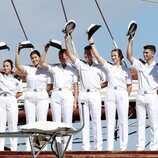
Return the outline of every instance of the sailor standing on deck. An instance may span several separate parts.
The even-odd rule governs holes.
[[[127,57],[128,59],[131,63],[134,68],[136,68],[138,77],[139,85],[138,95],[136,99],[136,105],[137,121],[138,131],[137,136],[138,134],[137,141],[137,150],[144,150],[145,148],[145,126],[146,114],[148,114],[149,123],[150,127],[151,134],[150,141],[150,145],[149,149],[152,150],[158,150],[158,104],[157,106],[158,100],[157,92],[158,86],[158,66],[154,60],[154,56],[156,52],[156,49],[154,45],[148,45],[144,46],[143,54],[145,59],[146,63],[143,63],[135,58],[132,54],[133,41],[133,37],[132,34],[129,38],[129,41],[127,51]]]
[[[42,54],[41,60],[41,64],[53,75],[53,81],[54,79],[53,86],[53,90],[51,96],[51,109],[53,118],[53,121],[58,122],[62,122],[66,123],[70,126],[72,127],[72,123],[73,109],[74,111],[77,107],[78,86],[78,72],[76,68],[67,62],[68,58],[66,54],[66,49],[61,49],[58,54],[59,59],[60,63],[52,65],[49,65],[45,63],[45,59],[49,46],[49,44],[46,44],[44,50]],[[72,137],[68,146],[67,150],[72,150]],[[68,137],[65,137],[64,140],[64,148],[68,140]],[[56,140],[60,143],[60,139]],[[73,86],[73,90],[72,92],[72,88]]]
[[[132,89],[132,80],[131,76],[130,71],[128,68],[123,65],[121,61],[123,57],[122,52],[120,49],[115,49],[111,51],[111,57],[114,64],[114,65],[109,64],[104,58],[100,56],[98,52],[92,39],[92,37],[89,41],[91,45],[93,52],[93,53],[97,60],[103,67],[107,73],[108,83],[108,84],[105,96],[105,103],[107,127],[107,150],[113,150],[114,146],[114,132],[115,122],[116,110],[117,108],[118,118],[119,127],[120,141],[120,150],[124,151],[125,150],[127,149],[128,139],[128,117],[129,101],[128,96],[130,93]]]
[[[93,58],[91,46],[88,46],[84,48],[84,54],[86,61],[87,62],[84,62],[77,58],[71,53],[70,44],[70,36],[66,34],[65,38],[66,46],[66,52],[72,63],[77,68],[79,72],[80,84],[80,91],[78,99],[81,121],[82,119],[82,113],[81,115],[82,109],[81,104],[84,103],[84,115],[85,123],[84,127],[82,131],[83,146],[83,150],[90,150],[90,140],[89,131],[90,117],[91,115],[94,140],[94,149],[92,150],[102,150],[102,141],[101,120],[101,104],[100,89],[104,87],[106,87],[107,83],[105,81],[105,77],[103,72],[100,66],[94,62],[93,63]]]
[[[33,50],[30,54],[30,57],[33,64],[33,66],[30,66],[22,65],[20,61],[20,52],[21,46],[19,43],[19,45],[16,52],[15,64],[18,70],[19,70],[26,75],[27,89],[26,93],[25,94],[24,106],[26,117],[26,123],[32,123],[38,121],[45,121],[47,120],[47,116],[49,104],[49,98],[48,93],[52,88],[52,77],[50,73],[44,68],[39,64],[40,58],[40,54],[37,50]],[[29,151],[31,150],[30,146],[29,139],[27,139],[26,146],[26,150]]]
[[[0,132],[5,132],[6,128],[6,124],[8,123],[8,131],[11,132],[15,132],[17,131],[18,117],[18,109],[17,98],[21,96],[22,94],[22,88],[19,80],[16,78],[14,73],[13,72],[13,62],[9,59],[8,59],[3,62],[3,72],[0,73]],[[10,138],[10,145],[11,151],[16,151],[17,149],[17,138]],[[3,151],[5,142],[4,138],[0,138],[0,151]]]

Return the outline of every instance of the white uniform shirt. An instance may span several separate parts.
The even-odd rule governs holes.
[[[0,73],[0,94],[5,94],[3,93],[9,94],[15,96],[17,92],[22,92],[22,87],[20,81],[14,77],[14,74],[6,75],[2,73]]]
[[[59,64],[49,65],[48,71],[51,73],[52,73],[53,77],[53,85],[54,89],[57,88],[61,88],[70,89],[72,88],[72,84],[78,82],[78,76],[77,69],[70,64],[68,63],[66,67],[64,69],[61,64]]]
[[[47,85],[47,84],[51,84],[52,82],[52,78],[50,73],[43,67],[41,67],[37,68],[33,66],[24,66],[24,71],[26,75],[27,88],[30,89],[46,89]]]
[[[105,63],[103,67],[106,71],[107,72],[108,88],[112,88],[116,87],[121,89],[125,89],[126,91],[127,87],[127,84],[132,84],[132,79],[131,74],[129,68],[128,68],[123,65],[122,65],[119,67],[115,66],[117,65],[112,65],[106,62]]]
[[[84,62],[77,58],[75,62],[75,65],[78,70],[79,70],[80,84],[81,90],[88,89],[96,89],[100,90],[101,88],[101,82],[105,82],[106,80],[105,74],[104,73],[100,65],[99,65],[95,63],[93,63],[90,67],[90,65]]]
[[[132,66],[135,68],[136,68],[139,82],[139,91],[141,92],[145,91],[149,91],[156,90],[158,87],[158,66],[154,60],[150,66],[149,67],[147,63],[145,64],[144,64],[140,61],[136,59],[135,58]]]

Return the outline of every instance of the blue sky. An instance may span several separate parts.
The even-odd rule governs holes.
[[[158,50],[158,39],[157,41],[158,33],[158,22],[157,18],[158,12],[158,3],[153,3],[145,2],[141,0],[98,0],[98,2],[105,18],[106,19],[111,31],[119,48],[121,48],[124,54],[126,53],[127,43],[127,37],[125,36],[127,29],[128,24],[131,20],[135,20],[138,24],[138,28],[135,37],[133,52],[134,55],[138,58],[142,57],[143,46],[147,44],[155,44]],[[41,51],[44,45],[51,38],[62,41],[63,47],[65,46],[64,39],[64,35],[61,31],[65,23],[65,20],[60,0],[14,0],[14,3],[18,12],[23,25],[29,40],[34,44],[35,48]],[[76,23],[76,27],[72,35],[79,57],[83,59],[83,48],[88,44],[87,40],[87,36],[85,32],[89,25],[93,23],[103,25],[94,36],[95,43],[101,55],[109,61],[111,61],[110,55],[110,51],[114,48],[112,41],[105,25],[96,5],[95,0],[63,0],[67,15],[68,19],[73,19]],[[12,5],[11,0],[1,0],[0,5],[0,17],[1,21],[0,28],[0,41],[5,41],[11,49],[11,51],[4,50],[0,52],[0,57],[1,61],[6,58],[9,58],[14,60],[16,47],[17,47],[18,43],[25,40],[25,38],[15,13]],[[51,47],[48,53],[47,58],[47,63],[53,63],[58,62],[57,53],[57,49]],[[24,50],[21,54],[22,63],[26,64],[30,64],[29,54],[29,50]],[[128,65],[130,65],[126,59]],[[157,54],[156,59],[157,61]]]

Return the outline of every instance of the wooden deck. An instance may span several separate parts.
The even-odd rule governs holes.
[[[71,152],[66,152],[65,157],[66,158],[158,158],[158,151],[75,151]],[[0,152],[0,158],[31,158],[32,156],[30,152],[9,152],[3,151],[5,152]],[[38,155],[38,158],[56,158],[56,156],[52,153],[54,152],[43,152]]]

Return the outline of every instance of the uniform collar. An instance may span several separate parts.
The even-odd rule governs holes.
[[[122,67],[122,65],[116,66],[118,65],[114,65],[115,68],[117,69],[121,69]]]
[[[8,75],[4,74],[5,79],[6,78],[9,78],[13,76],[12,72],[11,74]]]
[[[150,67],[152,67],[156,64],[155,59],[149,66],[146,62],[145,66]]]

